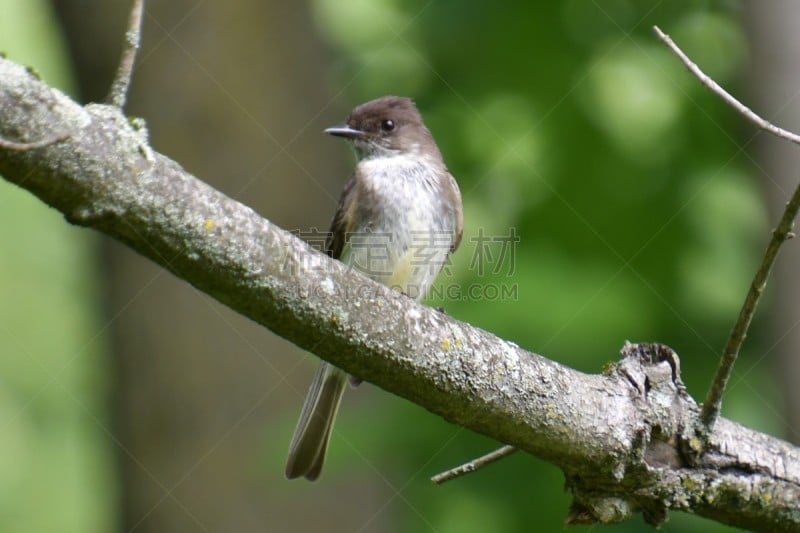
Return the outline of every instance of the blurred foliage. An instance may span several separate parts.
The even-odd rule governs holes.
[[[94,234],[66,225],[62,216],[22,189],[0,179],[0,251],[0,401],[0,532],[68,532],[85,533],[109,531],[114,523],[115,492],[112,450],[107,446],[105,389],[108,380],[98,298],[100,287],[95,261]],[[72,86],[64,46],[46,0],[0,0],[0,48],[10,59],[34,67],[45,81],[70,92]]]
[[[385,94],[413,95],[461,187],[465,205],[466,234],[449,273],[442,275],[429,303],[446,307],[448,313],[573,367],[597,373],[606,361],[614,360],[624,340],[665,342],[681,354],[685,380],[695,398],[702,398],[769,232],[764,203],[742,151],[737,118],[684,71],[683,66],[655,39],[650,28],[657,23],[722,84],[735,90],[746,65],[747,45],[739,20],[739,1],[636,1],[628,0],[486,3],[446,1],[314,0],[315,20],[340,58],[331,68],[329,82],[343,108]],[[424,479],[430,472],[452,466],[448,461],[466,460],[493,449],[497,443],[444,424],[415,407],[394,402],[391,415],[376,408],[341,430],[350,437],[350,446],[332,445],[330,475],[346,475],[354,448],[381,459],[378,471],[407,468],[414,476],[391,509],[402,524],[399,531],[519,531],[560,529],[569,501],[560,472],[548,464],[520,455],[441,488],[431,488]],[[726,416],[774,434],[781,426],[766,366],[755,364],[760,338],[757,328],[745,348],[744,359],[724,409]],[[722,531],[728,529],[694,517],[673,513],[664,531]],[[520,239],[511,258],[499,250],[512,227]],[[454,285],[463,289],[477,284],[489,288],[468,298],[446,289]],[[625,531],[641,530],[641,521],[601,529]],[[497,237],[488,256],[479,235]],[[512,296],[497,297],[505,286]]]

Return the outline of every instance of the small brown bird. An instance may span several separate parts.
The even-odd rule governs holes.
[[[359,160],[352,176],[344,187],[326,244],[326,253],[364,273],[372,279],[396,289],[417,300],[421,299],[433,283],[451,252],[455,251],[461,241],[463,222],[461,195],[456,182],[445,166],[440,152],[411,98],[385,96],[358,106],[350,114],[345,124],[326,129],[326,133],[345,138],[353,144]],[[348,377],[345,372],[323,361],[313,379],[290,446],[285,475],[290,479],[302,476],[315,481],[321,472],[335,417]]]

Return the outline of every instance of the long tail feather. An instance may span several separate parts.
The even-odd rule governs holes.
[[[285,474],[288,480],[302,476],[312,481],[318,478],[323,465],[334,421],[347,381],[347,374],[330,364],[322,362],[311,384],[293,437],[290,444]]]

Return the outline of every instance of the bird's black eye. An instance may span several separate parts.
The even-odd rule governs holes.
[[[387,131],[385,132],[392,131],[395,127],[395,122],[390,119],[386,119],[382,121],[381,126],[382,130]]]

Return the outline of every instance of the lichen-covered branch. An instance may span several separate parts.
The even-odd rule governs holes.
[[[554,362],[427,307],[372,281],[319,253],[248,208],[218,192],[147,146],[146,135],[111,106],[93,105],[82,107],[30,75],[23,67],[0,58],[0,137],[14,143],[28,143],[68,132],[66,140],[24,152],[0,148],[0,173],[63,213],[69,222],[96,229],[121,241],[222,302],[291,341],[355,375],[406,398],[455,423],[549,460],[563,469],[575,499],[569,522],[620,521],[639,511],[652,523],[661,523],[669,509],[687,510],[731,524],[765,530],[800,530],[800,449],[720,418],[709,438],[709,445],[688,463],[684,458],[697,448],[686,428],[692,427],[700,410],[682,388],[676,355],[661,345],[627,344],[621,361],[602,375],[587,375]]]

